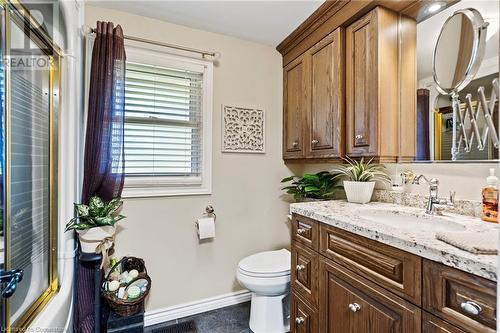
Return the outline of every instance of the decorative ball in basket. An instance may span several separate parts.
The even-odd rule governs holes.
[[[123,257],[120,261],[113,265],[106,277],[102,287],[102,295],[106,300],[112,310],[117,314],[124,317],[134,315],[143,310],[145,299],[149,293],[151,286],[151,280],[149,276],[143,259],[132,257]]]

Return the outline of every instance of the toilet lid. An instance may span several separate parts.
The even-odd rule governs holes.
[[[290,273],[291,259],[290,251],[284,249],[276,251],[268,251],[255,254],[241,260],[239,264],[239,269],[244,272],[247,272],[253,275],[257,274],[260,275],[285,275]]]

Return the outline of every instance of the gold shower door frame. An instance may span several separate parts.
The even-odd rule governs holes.
[[[47,55],[50,60],[49,83],[49,122],[50,126],[49,169],[49,216],[50,220],[49,227],[49,286],[13,324],[10,319],[11,314],[10,303],[8,299],[3,299],[4,318],[5,332],[15,332],[24,330],[42,310],[59,289],[57,265],[58,219],[58,121],[57,117],[59,106],[61,50],[48,35],[39,29],[34,29],[36,22],[26,7],[16,0],[0,0],[1,11],[2,11],[0,20],[2,57],[6,58],[10,53],[11,32],[10,27],[11,22],[15,23],[26,33],[27,26],[30,34],[29,39],[43,50],[48,50]],[[6,158],[5,164],[4,193],[4,206],[5,217],[4,226],[5,270],[13,269],[11,265],[11,249],[10,178],[11,171],[10,158]],[[5,138],[5,156],[10,156],[11,148],[11,140],[10,136],[11,126],[11,92],[10,80],[11,76],[9,66],[4,66],[4,78],[5,96],[4,100]]]

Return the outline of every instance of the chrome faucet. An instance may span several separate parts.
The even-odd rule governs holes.
[[[422,179],[429,185],[429,197],[426,209],[426,213],[432,215],[441,215],[441,209],[437,208],[454,207],[455,195],[455,191],[450,191],[449,199],[440,199],[438,196],[438,192],[439,180],[435,178],[427,179],[424,175],[420,174],[415,176],[412,183],[419,185]]]

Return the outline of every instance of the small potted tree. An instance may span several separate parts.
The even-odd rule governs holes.
[[[93,253],[100,252],[107,249],[113,245],[113,239],[116,229],[115,224],[126,216],[118,214],[118,210],[122,207],[123,201],[119,198],[113,198],[110,202],[106,202],[97,196],[92,196],[88,205],[82,204],[74,204],[75,210],[75,217],[70,220],[66,226],[65,231],[74,230],[78,233],[82,252],[87,253]],[[101,245],[105,248],[98,249]]]
[[[305,174],[301,177],[297,176],[292,176],[282,179],[281,183],[287,183],[292,182],[287,186],[281,189],[286,191],[286,193],[291,194],[297,202],[321,200],[331,199],[342,186],[338,185],[338,181],[335,179],[335,175],[327,171],[323,171],[315,174]]]
[[[384,165],[372,163],[374,159],[371,159],[366,163],[363,158],[359,161],[357,161],[347,156],[345,159],[348,165],[341,165],[333,169],[332,172],[337,173],[336,178],[342,179],[344,188],[348,202],[367,204],[371,199],[376,181],[388,183],[391,181]]]

